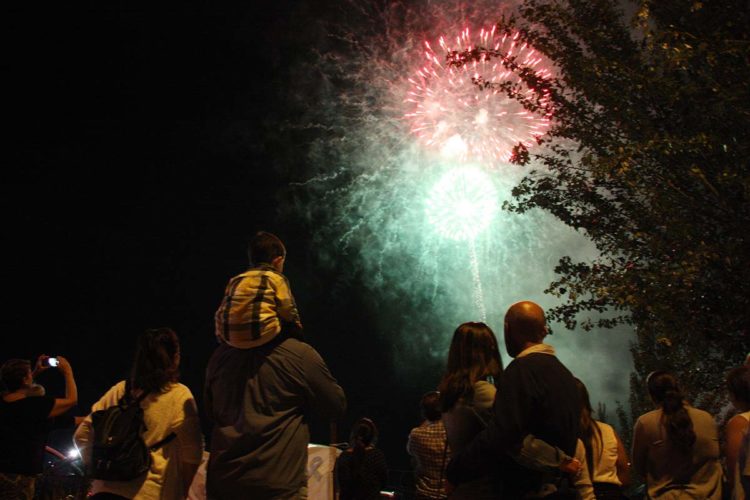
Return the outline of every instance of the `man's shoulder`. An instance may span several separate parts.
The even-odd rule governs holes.
[[[569,371],[565,366],[555,355],[544,353],[531,353],[521,357],[516,358],[507,366],[506,371],[517,371],[539,369],[543,368],[562,369]]]
[[[409,435],[420,436],[428,436],[445,432],[444,427],[441,419],[435,422],[431,422],[412,428]]]

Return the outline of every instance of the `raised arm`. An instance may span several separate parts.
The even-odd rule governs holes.
[[[58,368],[62,374],[65,380],[65,397],[56,399],[53,407],[49,415],[50,418],[59,416],[64,413],[77,404],[78,398],[77,386],[73,374],[72,368],[66,358],[58,356],[59,364]]]

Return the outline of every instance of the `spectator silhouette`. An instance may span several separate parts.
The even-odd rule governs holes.
[[[623,486],[629,485],[629,460],[623,444],[613,428],[606,423],[594,420],[588,392],[583,382],[576,378],[576,384],[578,388],[581,407],[580,438],[583,443],[585,450],[587,469],[593,485],[595,495],[598,500],[623,500]]]
[[[567,457],[575,456],[578,438],[580,407],[574,377],[555,356],[554,348],[542,342],[548,331],[543,310],[536,303],[525,301],[512,305],[506,313],[504,327],[505,344],[509,355],[514,358],[502,375],[494,403],[494,416],[485,430],[480,433],[461,451],[454,449],[454,457],[448,467],[448,480],[454,484],[471,481],[488,472],[497,478],[502,478],[503,498],[522,498],[532,495],[542,495],[555,490],[559,495],[570,489],[569,477],[560,470],[543,470],[518,461],[518,455],[523,456],[529,440],[534,438],[560,450]],[[562,457],[558,461],[560,466],[568,459]],[[450,428],[446,419],[450,445]],[[549,464],[555,461],[543,460]],[[546,456],[546,452],[538,456]]]
[[[207,474],[207,493],[209,499],[236,500],[249,498],[268,499],[292,499],[305,498],[307,494],[305,472],[310,435],[308,421],[313,412],[336,420],[344,413],[346,402],[344,394],[321,357],[311,346],[291,336],[286,329],[280,333],[268,332],[263,345],[248,349],[240,349],[224,344],[217,347],[210,360],[206,372],[205,395],[206,412],[213,425]]]
[[[748,458],[750,441],[750,366],[744,365],[730,371],[727,377],[727,383],[730,401],[738,413],[727,422],[725,433],[726,441],[725,453],[726,457],[727,485],[728,491],[726,496],[730,497],[735,500],[746,499],[750,493],[750,462]]]
[[[385,488],[387,481],[387,465],[384,453],[376,447],[378,431],[373,421],[367,418],[361,418],[356,422],[351,431],[350,438],[350,447],[339,456],[336,463],[335,473],[339,489],[339,500],[376,500],[380,498],[380,491]]]
[[[139,336],[131,374],[128,381],[121,381],[109,389],[92,407],[92,412],[106,409],[116,405],[130,392],[129,396],[133,398],[143,397],[141,404],[145,426],[143,437],[147,446],[157,448],[151,450],[151,467],[144,476],[128,481],[93,480],[91,500],[138,499],[185,498],[202,456],[203,442],[195,400],[189,388],[179,382],[180,348],[177,334],[167,327],[147,330]],[[94,432],[90,413],[78,427],[74,439],[81,452],[85,462],[90,462],[91,444]]]
[[[635,423],[632,447],[632,463],[636,471],[645,478],[648,498],[660,499],[697,498],[719,500],[722,496],[722,472],[719,460],[719,449],[717,429],[713,417],[705,411],[695,409],[684,401],[685,397],[674,375],[665,371],[654,371],[647,378],[648,392],[657,409],[640,416]]]
[[[36,476],[42,472],[44,450],[52,419],[66,412],[77,403],[77,388],[72,369],[68,361],[62,357],[58,357],[59,362],[58,369],[65,378],[65,398],[54,398],[44,394],[43,388],[34,384],[34,376],[48,368],[48,356],[43,355],[38,357],[34,373],[28,360],[12,359],[3,364],[0,373],[5,390],[0,399],[0,498],[26,500],[34,497]]]
[[[445,483],[445,472],[450,455],[447,443],[446,430],[441,418],[440,401],[440,394],[437,390],[426,393],[421,399],[420,405],[423,421],[421,425],[412,429],[407,442],[407,450],[411,457],[415,468],[416,494],[417,500],[438,500],[446,498]]]

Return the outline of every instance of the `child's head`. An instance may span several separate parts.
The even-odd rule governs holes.
[[[286,250],[281,240],[276,236],[268,232],[260,231],[253,236],[250,241],[248,247],[248,256],[252,265],[257,266],[261,264],[268,264],[274,267],[281,273],[283,269],[283,264],[286,254]]]

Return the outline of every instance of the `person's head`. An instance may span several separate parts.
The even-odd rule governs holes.
[[[31,363],[27,360],[19,359],[10,359],[4,363],[0,369],[0,376],[7,392],[13,392],[25,387],[30,387],[33,383],[31,367]]]
[[[473,392],[473,385],[480,380],[490,377],[497,378],[502,371],[502,363],[495,334],[486,324],[479,322],[468,322],[460,325],[455,331],[450,345],[446,372],[440,384],[441,406],[443,411],[450,410],[459,398],[470,396]]]
[[[350,438],[350,445],[356,449],[363,449],[369,446],[375,446],[377,442],[378,432],[376,425],[371,419],[362,417],[358,420],[351,429]]]
[[[672,444],[685,451],[689,450],[694,443],[696,438],[691,420],[684,404],[685,397],[676,378],[672,373],[662,370],[658,370],[649,374],[646,381],[649,394],[653,402],[662,409],[664,416],[664,423],[669,440]]]
[[[283,266],[286,255],[286,250],[284,245],[278,237],[270,233],[264,231],[260,231],[253,236],[250,241],[248,247],[248,255],[251,265],[256,266],[263,264],[267,264],[272,266],[280,272],[283,272]]]
[[[684,398],[679,382],[672,373],[662,370],[658,370],[650,373],[647,377],[646,382],[649,395],[654,403],[658,406],[663,406],[664,404],[673,405],[677,400],[681,406]]]
[[[523,301],[513,304],[506,313],[504,324],[504,334],[506,349],[509,355],[514,358],[528,347],[534,344],[542,343],[545,336],[549,333],[543,309],[535,303],[530,301]]]
[[[422,396],[420,403],[420,407],[423,418],[431,422],[439,421],[441,417],[440,402],[440,393],[437,391],[430,391]]]
[[[735,368],[728,373],[726,381],[731,402],[739,411],[746,411],[750,410],[750,366],[746,365]]]
[[[169,328],[164,327],[147,330],[138,338],[136,352],[131,377],[132,382],[134,387],[147,392],[158,392],[164,390],[169,384],[178,380],[179,376],[180,350],[178,337],[174,331]]]

